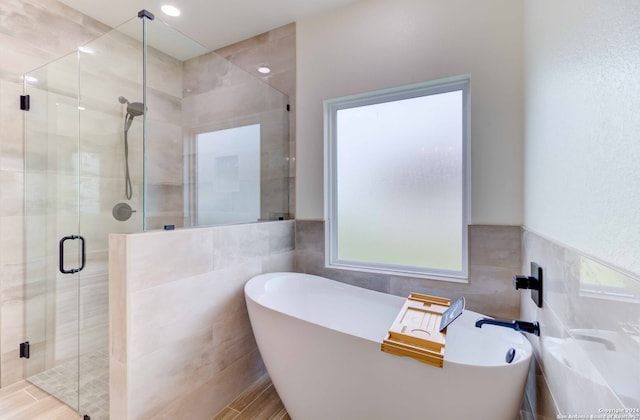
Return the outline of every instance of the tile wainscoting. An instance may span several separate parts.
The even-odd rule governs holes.
[[[640,406],[640,341],[638,332],[640,284],[638,276],[620,271],[518,226],[469,226],[470,277],[467,284],[330,269],[324,266],[324,221],[298,220],[125,235],[112,235],[110,243],[111,405],[112,414],[122,419],[178,417],[189,413],[190,418],[211,418],[265,373],[252,335],[243,298],[243,285],[250,278],[263,272],[296,271],[319,275],[352,284],[402,296],[414,291],[454,298],[465,295],[470,309],[500,318],[536,320],[541,322],[542,337],[530,337],[537,357],[531,368],[522,419],[554,419],[559,414],[598,414],[599,410]],[[545,270],[545,287],[543,307],[538,309],[529,297],[529,292],[512,289],[513,274],[528,274],[531,261],[539,263]]]
[[[325,267],[325,250],[324,221],[306,220],[296,220],[296,271],[317,275],[354,285],[405,297],[411,292],[425,293],[454,299],[464,296],[466,300],[468,309],[499,318],[517,319],[520,311],[520,298],[512,283],[512,277],[521,271],[521,226],[499,226],[477,225],[469,226],[469,283],[457,283],[435,280],[368,273],[348,270],[338,270]]]
[[[532,370],[527,388],[527,397],[539,418],[554,419],[559,415],[601,415],[612,409],[640,409],[640,276],[617,269],[564,245],[525,229],[522,244],[522,272],[529,273],[530,262],[535,262],[544,268],[544,289],[543,308],[538,308],[530,298],[528,291],[522,291],[521,319],[540,321],[541,337],[528,336],[534,347],[537,364]]]
[[[123,235],[111,235],[110,247],[111,395],[111,413],[121,419],[156,418],[188,414],[192,418],[203,418],[214,415],[264,372],[247,317],[242,285],[252,276],[268,271],[297,271],[320,275],[349,283],[399,295],[414,291],[435,294],[452,298],[465,295],[469,308],[498,317],[515,318],[519,313],[520,295],[513,289],[511,278],[521,267],[521,228],[514,226],[470,226],[470,281],[464,284],[327,269],[324,265],[324,221],[285,221],[245,225]],[[186,260],[191,261],[186,267],[181,263]]]
[[[110,235],[110,282],[109,286],[111,338],[110,347],[110,417],[124,420],[170,418],[210,419],[265,372],[250,326],[243,293],[244,283],[253,276],[266,272],[293,270],[294,220],[253,224],[151,232],[127,235]]]

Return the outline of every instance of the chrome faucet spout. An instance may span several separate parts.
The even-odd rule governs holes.
[[[490,318],[481,318],[476,321],[475,326],[481,328],[483,324],[494,325],[513,329],[516,331],[529,333],[538,336],[540,335],[540,328],[538,322],[529,322],[518,320],[506,321],[508,320],[498,320]]]

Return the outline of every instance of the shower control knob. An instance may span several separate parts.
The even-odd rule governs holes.
[[[114,218],[119,221],[127,221],[136,210],[133,210],[129,204],[125,203],[117,203],[113,208],[112,213]]]
[[[538,290],[538,282],[537,278],[531,276],[517,275],[513,279],[513,284],[516,289],[531,289]]]
[[[543,297],[543,269],[536,262],[531,262],[531,276],[519,275],[513,276],[513,284],[516,289],[531,289],[531,297],[538,307],[542,307]]]

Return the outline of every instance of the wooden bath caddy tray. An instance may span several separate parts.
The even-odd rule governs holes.
[[[397,316],[381,346],[381,351],[395,355],[411,357],[421,362],[443,368],[446,340],[446,328],[441,332],[439,331],[443,312],[452,305],[449,299],[416,293],[411,293]]]

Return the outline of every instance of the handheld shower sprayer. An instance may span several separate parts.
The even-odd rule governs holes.
[[[124,146],[125,168],[125,195],[127,199],[132,199],[132,186],[128,161],[129,155],[128,132],[133,122],[133,119],[138,116],[144,115],[145,109],[144,104],[139,102],[129,102],[125,97],[121,96],[117,99],[122,104],[127,105],[124,123]]]
[[[133,117],[140,116],[144,114],[144,105],[140,102],[134,102],[132,103],[128,101],[125,97],[121,96],[118,99],[119,102],[124,105],[125,103],[127,106],[127,110],[126,108],[127,115]]]

